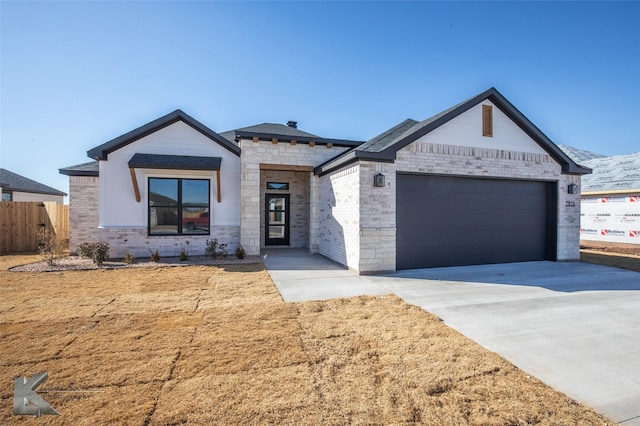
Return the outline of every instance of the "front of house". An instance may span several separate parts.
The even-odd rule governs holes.
[[[202,254],[207,240],[216,239],[232,250],[241,245],[248,254],[258,254],[264,246],[306,247],[363,274],[423,267],[542,260],[574,260],[579,258],[579,194],[580,176],[590,171],[577,165],[499,93],[492,88],[423,122],[407,120],[367,141],[328,139],[301,131],[293,121],[285,125],[267,123],[218,134],[179,109],[87,152],[92,162],[59,170],[70,177],[71,250],[84,241],[108,241],[113,257],[123,257],[126,251],[142,257],[157,249],[162,256],[177,255],[183,248],[192,254]]]

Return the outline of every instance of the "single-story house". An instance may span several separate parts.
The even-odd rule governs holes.
[[[233,251],[239,245],[251,256],[270,246],[305,247],[363,274],[424,267],[544,260],[575,260],[579,258],[580,178],[591,170],[577,165],[500,93],[493,87],[422,122],[408,119],[366,141],[331,139],[304,132],[292,121],[286,125],[265,123],[218,134],[180,109],[87,151],[92,162],[59,170],[70,177],[71,250],[84,240],[109,242],[112,256],[123,256],[126,251],[142,257],[157,249],[162,256],[178,254],[183,247],[193,254],[203,253],[206,241],[215,238]]]
[[[2,201],[16,201],[39,202],[52,201],[60,204],[64,204],[64,198],[67,194],[63,192],[5,169],[0,167],[0,192]]]

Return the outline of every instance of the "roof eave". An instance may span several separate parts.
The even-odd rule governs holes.
[[[395,154],[391,156],[385,153],[376,153],[364,151],[361,151],[354,149],[343,154],[329,161],[314,168],[314,174],[321,176],[343,167],[357,161],[389,162],[394,162],[395,158]]]
[[[96,160],[107,160],[108,154],[142,138],[147,136],[175,123],[181,121],[188,125],[205,136],[213,140],[231,152],[239,156],[241,151],[237,146],[230,142],[220,135],[182,111],[178,109],[168,114],[103,144],[88,151],[87,156]]]
[[[321,145],[326,145],[330,143],[334,146],[341,147],[356,147],[364,143],[363,141],[357,141],[306,136],[297,136],[278,134],[257,132],[235,131],[236,140],[243,139],[252,139],[256,136],[259,140],[263,140],[267,141],[275,139],[279,141],[288,142],[295,141],[301,143],[307,143],[314,142]]]

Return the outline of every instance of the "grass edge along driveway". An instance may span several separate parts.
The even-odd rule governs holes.
[[[419,423],[444,425],[567,424],[611,424],[607,419],[556,391],[441,323],[436,317],[393,296],[363,297],[304,303],[284,303],[262,265],[199,266],[45,273],[14,273],[6,270],[10,265],[34,261],[37,257],[1,256],[0,267],[0,424],[44,424],[41,418],[12,416],[13,378],[48,371],[49,379],[37,390],[62,416],[45,418],[46,424],[131,424],[135,425],[200,424],[387,424]]]

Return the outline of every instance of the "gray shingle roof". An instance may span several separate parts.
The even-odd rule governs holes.
[[[263,123],[233,130],[236,132],[245,132],[252,133],[271,134],[288,136],[299,137],[313,137],[317,138],[319,136],[306,132],[305,132],[293,127],[281,124],[273,123]],[[230,133],[229,131],[224,133]]]
[[[80,164],[59,169],[59,173],[64,175],[71,176],[99,176],[99,161],[92,161],[90,162]]]
[[[54,195],[66,196],[67,194],[61,191],[25,177],[0,167],[0,187],[2,187],[3,191],[13,191]]]
[[[130,168],[147,168],[166,169],[189,170],[206,170],[211,171],[216,170],[220,170],[221,161],[221,157],[186,156],[174,155],[169,155],[147,154],[135,153],[128,163]]]
[[[475,106],[486,99],[488,99],[546,151],[561,165],[563,173],[576,174],[583,174],[590,173],[589,169],[579,166],[516,108],[493,87],[485,91],[412,126],[410,125],[413,120],[407,120],[367,142],[317,167],[314,171],[319,174],[323,174],[359,159],[364,159],[372,161],[394,161],[396,157],[396,152],[406,146]]]

